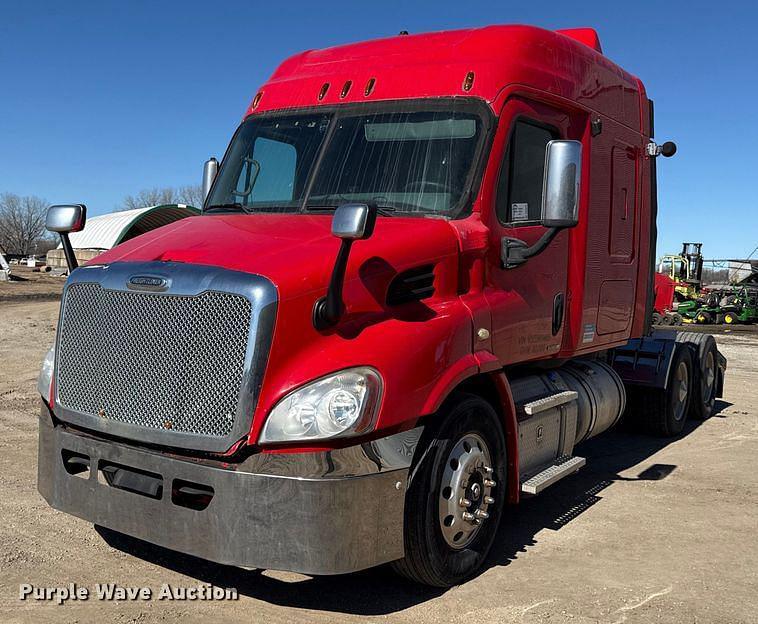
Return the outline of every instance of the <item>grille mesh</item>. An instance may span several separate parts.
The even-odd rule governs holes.
[[[95,283],[76,283],[67,288],[61,324],[58,357],[58,401],[67,409],[148,428],[220,437],[228,436],[233,428],[244,371],[244,365],[252,312],[249,300],[240,295],[211,291],[195,296],[167,295],[108,290]]]

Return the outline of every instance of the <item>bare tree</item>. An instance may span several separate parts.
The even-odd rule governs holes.
[[[130,210],[150,206],[176,203],[176,190],[170,187],[162,188],[145,189],[140,191],[135,195],[130,195],[126,196],[118,210]]]
[[[202,189],[200,185],[187,185],[178,189],[170,187],[146,189],[142,190],[135,195],[129,195],[125,197],[121,205],[116,209],[119,211],[129,210],[151,206],[167,204],[185,204],[197,207],[202,207]]]
[[[202,185],[188,185],[180,188],[179,191],[179,196],[181,199],[179,203],[183,203],[196,208],[202,208],[204,200],[203,194]]]
[[[0,196],[0,245],[7,253],[20,254],[27,254],[38,253],[38,245],[47,240],[45,225],[47,202],[41,198],[34,196],[26,196],[22,197],[11,193],[5,193]]]

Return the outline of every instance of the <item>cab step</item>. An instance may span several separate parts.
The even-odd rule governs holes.
[[[523,409],[526,415],[533,415],[570,402],[576,400],[578,395],[576,391],[563,391],[530,402],[523,405]]]
[[[523,493],[535,495],[562,478],[574,473],[586,464],[586,459],[582,457],[572,456],[564,456],[556,458],[553,463],[549,465],[543,470],[521,483],[521,490]]]

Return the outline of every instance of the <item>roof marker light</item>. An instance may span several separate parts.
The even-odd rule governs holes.
[[[253,100],[251,108],[254,110],[258,107],[259,104],[263,94],[261,90],[255,96]]]
[[[462,86],[463,90],[467,92],[470,91],[473,85],[475,75],[473,71],[469,71],[466,75]]]
[[[327,82],[322,85],[318,95],[318,99],[319,101],[323,100],[329,88],[330,84]]]
[[[375,86],[376,80],[376,79],[372,77],[367,82],[364,91],[364,96],[369,96],[373,91]]]
[[[340,98],[343,99],[347,96],[350,90],[352,85],[352,81],[351,80],[347,80],[344,84],[340,94]]]

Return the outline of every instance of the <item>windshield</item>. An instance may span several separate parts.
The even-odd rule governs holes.
[[[249,117],[240,127],[230,145],[206,205],[206,210],[243,210],[247,212],[292,212],[333,208],[348,202],[374,203],[390,212],[453,216],[467,202],[484,136],[484,119],[471,105],[450,101],[439,103],[415,103],[402,109],[397,102],[359,107],[354,106],[323,112],[276,113]]]

